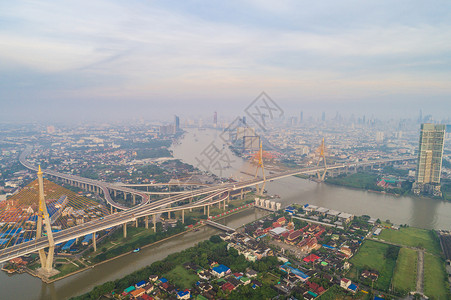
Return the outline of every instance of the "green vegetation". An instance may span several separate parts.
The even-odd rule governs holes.
[[[273,299],[276,295],[277,297],[277,292],[271,287],[267,285],[263,285],[263,286],[254,290],[251,286],[250,284],[248,285],[243,287],[239,289],[235,290],[230,294],[228,298],[231,299],[251,299],[255,300],[268,299]]]
[[[433,254],[439,255],[441,253],[441,249],[439,241],[436,235],[432,230],[428,230],[411,227],[403,227],[398,230],[388,229],[384,229],[380,234],[379,238],[386,241],[410,247],[416,247],[423,248],[429,252]]]
[[[442,162],[442,166],[445,168],[451,168],[451,161],[445,158],[443,158]]]
[[[294,177],[297,177],[303,179],[307,179],[311,176],[303,174],[297,174],[299,175],[294,175]]]
[[[264,274],[261,279],[263,284],[264,283],[269,285],[273,285],[278,283],[280,279],[280,276],[278,276],[268,272],[269,273]]]
[[[374,287],[379,290],[388,291],[395,266],[398,253],[400,248],[395,246],[385,244],[369,240],[366,240],[356,255],[353,256],[350,260],[353,266],[349,273],[349,275],[353,280],[358,281],[360,277],[361,272],[365,270],[377,270],[379,273],[379,279],[374,283]]]
[[[444,262],[440,258],[427,253],[425,253],[424,260],[424,293],[432,299],[450,299],[450,294],[447,288],[448,285],[446,272],[444,266]]]
[[[443,182],[441,188],[442,194],[444,199],[448,201],[451,201],[451,182],[446,182],[448,183]]]
[[[248,267],[260,272],[264,269],[277,268],[279,263],[276,257],[268,257],[254,263],[245,260],[243,255],[238,255],[237,251],[227,251],[227,243],[222,241],[218,243],[214,243],[209,241],[199,242],[196,246],[177,253],[171,254],[163,260],[155,262],[148,266],[132,273],[123,278],[108,282],[96,287],[92,291],[74,298],[78,300],[87,299],[98,299],[103,295],[113,291],[117,294],[122,292],[126,288],[142,280],[148,280],[148,277],[153,274],[169,276],[173,276],[174,280],[178,280],[178,283],[187,284],[196,276],[193,271],[185,271],[181,265],[187,262],[193,263],[205,268],[210,268],[209,261],[215,261],[226,265],[234,271],[243,271]],[[260,295],[260,299],[265,299],[274,297],[278,294],[266,284],[262,284],[264,285],[255,292],[256,295]],[[254,299],[250,294],[251,290],[244,289],[243,293]],[[182,278],[174,278],[181,275]]]
[[[164,148],[157,148],[155,149],[144,149],[138,150],[136,151],[137,155],[136,154],[136,159],[158,158],[163,157],[172,157],[172,154],[168,149]]]
[[[341,175],[337,177],[331,178],[327,178],[325,181],[332,184],[360,189],[364,189],[378,191],[384,190],[377,185],[378,175],[371,173],[354,173],[356,174],[345,175]]]
[[[338,285],[334,285],[318,298],[316,299],[321,300],[326,300],[347,299],[363,299],[361,293],[357,293],[356,295],[352,295],[351,293],[346,291]]]
[[[383,168],[383,173],[389,175],[399,176],[402,177],[407,176],[409,172],[408,170],[401,169],[397,169],[392,166],[387,166]]]
[[[406,294],[411,291],[415,291],[416,287],[417,269],[417,263],[418,255],[417,251],[407,248],[402,248],[399,253],[399,256],[397,261],[394,275],[393,280],[393,286],[396,291],[401,293]]]
[[[153,230],[140,227],[136,228],[137,227],[128,226],[127,231],[127,238],[123,238],[122,230],[118,230],[108,237],[98,245],[98,249],[106,250],[91,258],[91,262],[97,263],[117,256],[124,253],[132,251],[134,249],[147,245],[181,232],[185,230],[185,226],[179,222],[178,222],[176,227],[170,228],[164,232],[158,231],[158,225],[157,228],[157,233],[154,233]]]
[[[166,278],[172,283],[176,285],[178,287],[182,289],[192,288],[196,281],[200,280],[199,279],[194,273],[190,272],[184,268],[180,265],[177,265],[175,268],[163,275]]]
[[[67,263],[65,264],[56,264],[55,266],[58,271],[60,271],[60,273],[49,278],[52,279],[53,279],[64,276],[71,273],[76,271],[82,267],[84,266],[77,267],[76,265],[75,265],[71,263]]]

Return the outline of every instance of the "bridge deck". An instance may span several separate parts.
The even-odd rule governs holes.
[[[227,232],[233,232],[237,231],[235,229],[222,224],[220,224],[210,220],[205,220],[204,223],[211,226]]]

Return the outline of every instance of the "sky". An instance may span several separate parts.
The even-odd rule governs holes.
[[[98,120],[170,118],[175,114],[182,115],[210,114],[217,110],[219,115],[240,114],[264,90],[288,115],[304,111],[348,112],[396,117],[417,116],[420,109],[439,118],[449,118],[451,109],[451,1],[355,1],[341,0],[308,1],[296,0],[165,1],[134,0],[124,1],[105,0],[49,1],[13,1],[1,0],[0,5],[0,122]]]

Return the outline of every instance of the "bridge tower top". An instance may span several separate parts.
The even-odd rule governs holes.
[[[326,151],[325,140],[323,136],[322,141],[320,146],[318,149],[319,155],[317,163],[317,165],[318,167],[322,159],[324,166],[324,170],[322,174],[318,171],[317,175],[319,180],[321,180],[323,181],[327,172],[326,153]]]
[[[264,169],[263,156],[263,150],[262,143],[260,140],[260,146],[258,156],[258,162],[255,175],[255,179],[256,177],[257,179],[259,170],[261,167],[263,179],[264,180],[262,185],[261,187],[257,186],[256,185],[257,192],[258,194],[263,195],[264,190],[266,183],[266,178]]]

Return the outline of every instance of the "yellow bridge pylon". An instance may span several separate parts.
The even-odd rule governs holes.
[[[322,175],[318,169],[317,174],[319,180],[324,181],[326,173],[327,173],[327,166],[325,153],[326,151],[325,146],[325,142],[324,137],[320,146],[318,149],[319,155],[317,163],[317,166],[318,168],[322,159],[324,166],[324,170]]]
[[[49,216],[46,205],[45,200],[44,194],[43,173],[40,166],[39,167],[37,174],[39,186],[39,203],[38,216],[36,236],[36,240],[44,236],[42,230],[42,224],[44,220],[44,226],[47,236],[49,243],[48,254],[45,253],[44,249],[38,250],[41,264],[41,268],[37,270],[40,273],[45,277],[49,277],[58,273],[60,273],[57,270],[53,269],[53,262],[55,243],[54,244],[53,234],[51,230],[51,226]]]
[[[256,185],[256,190],[258,195],[262,196],[265,188],[266,182],[266,178],[264,169],[263,158],[263,154],[262,143],[260,140],[260,146],[258,156],[258,162],[256,170],[255,177],[253,178],[257,178],[259,170],[261,167],[263,179],[264,180],[261,187],[258,185]]]

